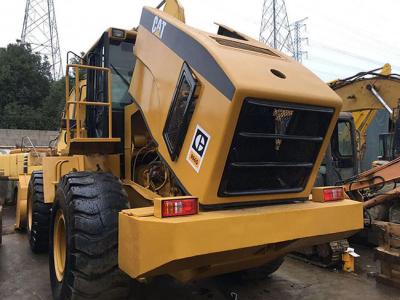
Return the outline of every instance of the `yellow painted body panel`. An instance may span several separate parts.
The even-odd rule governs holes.
[[[46,203],[52,203],[54,200],[56,189],[56,184],[61,180],[62,176],[70,172],[74,169],[80,170],[84,167],[80,167],[80,162],[77,156],[58,156],[56,157],[46,157],[43,161],[43,179],[44,201]]]
[[[42,161],[44,156],[48,155],[50,150],[46,148],[35,148],[28,152],[23,149],[14,149],[10,154],[4,155],[0,155],[0,176],[9,180],[14,180],[18,182],[17,187],[16,219],[15,226],[18,229],[24,229],[26,224],[27,216],[27,199],[30,176],[32,172],[42,170]]]
[[[86,171],[90,171],[95,172],[100,170],[105,172],[109,172],[119,177],[120,172],[120,167],[119,163],[120,157],[119,155],[94,155],[90,156],[80,155],[76,155],[72,156],[63,156],[45,157],[43,160],[43,179],[44,199],[45,203],[53,203],[56,190],[56,186],[60,181],[63,176],[71,172]]]
[[[139,27],[134,52],[137,60],[131,85],[129,90],[143,114],[152,136],[158,144],[158,151],[190,194],[199,198],[200,203],[205,205],[222,204],[256,201],[272,201],[299,198],[307,199],[312,188],[342,105],[340,98],[325,84],[312,73],[290,58],[281,54],[267,55],[220,45],[212,38],[212,34],[206,33],[190,27],[167,14],[151,8],[145,8],[151,13],[165,20],[168,24],[189,35],[208,51],[230,79],[236,88],[233,99],[228,99],[193,67],[193,71],[201,84],[199,94],[179,158],[173,162],[163,138],[162,133],[182,66],[183,59],[161,42],[159,38],[142,26]],[[305,189],[301,192],[264,195],[241,196],[224,198],[218,196],[218,190],[221,179],[243,101],[246,97],[333,108],[335,112]],[[185,159],[197,125],[201,126],[211,137],[207,152],[198,174]],[[271,74],[270,69],[278,69],[286,75],[286,79],[281,79]],[[250,39],[246,44],[267,49],[264,45]]]
[[[167,0],[164,9],[164,11],[174,17],[183,22],[185,22],[185,15],[183,6],[180,4],[178,0],[169,0],[168,2]]]
[[[19,229],[23,229],[26,227],[27,221],[27,206],[28,190],[30,178],[32,176],[28,175],[21,175],[19,176],[18,185],[18,194],[16,208],[16,217],[15,228]]]
[[[33,150],[29,152],[19,149],[12,150],[11,154],[0,155],[0,176],[5,177],[12,180],[18,180],[19,175],[26,174],[30,174],[36,170],[40,170],[43,157],[47,155],[50,149],[42,148],[35,151]]]
[[[362,203],[349,200],[344,200],[338,202],[326,203],[308,202],[302,203],[210,212],[202,212],[196,216],[162,219],[152,216],[136,214],[134,209],[121,212],[119,219],[119,267],[133,278],[147,277],[162,274],[170,274],[187,269],[199,269],[210,266],[212,262],[208,256],[237,250],[255,247],[265,247],[272,244],[287,242],[289,247],[290,242],[299,239],[316,237],[308,241],[309,245],[314,245],[319,236],[335,234],[345,237],[353,231],[363,228]],[[222,256],[218,263],[229,263],[230,256]],[[233,259],[238,262],[246,257],[239,254]],[[268,256],[268,248],[263,255]]]
[[[13,154],[0,155],[0,176],[9,178],[9,179],[13,180],[17,180],[19,175],[24,173],[24,160],[28,160],[28,153],[11,153]]]

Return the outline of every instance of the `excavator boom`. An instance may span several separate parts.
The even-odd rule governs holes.
[[[185,14],[183,6],[182,6],[178,0],[164,0],[156,7],[159,9],[163,7],[164,5],[164,12],[174,17],[184,23],[185,23]]]

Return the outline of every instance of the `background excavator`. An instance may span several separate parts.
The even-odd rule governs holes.
[[[398,156],[400,149],[400,134],[399,114],[400,92],[400,74],[393,74],[390,64],[385,64],[382,68],[360,73],[348,78],[334,81],[329,84],[332,89],[342,98],[343,102],[342,112],[351,112],[354,120],[357,137],[357,151],[360,164],[360,171],[364,171],[370,169],[373,162],[379,159],[389,161]],[[339,147],[350,149],[351,145],[346,140],[343,135],[343,144]]]
[[[375,197],[378,192],[386,189],[391,190],[387,185],[397,182],[396,166],[400,165],[395,159],[400,155],[400,122],[399,118],[400,96],[400,75],[392,73],[391,64],[385,64],[382,68],[360,73],[345,79],[335,80],[328,85],[343,99],[342,112],[331,139],[331,145],[328,149],[323,165],[325,175],[323,185],[330,185],[344,184],[351,197],[358,200],[368,200]],[[396,196],[396,190],[383,200],[377,202],[369,202],[365,207],[366,220],[369,224],[371,219],[375,220],[390,221],[389,214],[392,206],[389,202]],[[380,176],[379,184],[372,184],[365,192],[366,186],[360,189],[360,193],[353,191],[359,181],[365,182],[365,177],[372,178]],[[376,175],[377,171],[384,174]],[[393,174],[388,178],[387,173]],[[394,207],[391,211],[397,211]],[[373,169],[378,166],[382,168]],[[388,167],[383,167],[386,163]]]
[[[400,287],[400,224],[400,188],[397,186],[400,181],[400,157],[388,162],[387,161],[373,168],[355,176],[345,181],[344,186],[347,194],[353,199],[363,203],[365,228],[354,237],[355,240],[378,246],[375,250],[375,259],[379,261],[379,271],[376,277],[377,281],[396,287]]]
[[[393,74],[389,64],[385,64],[383,67],[366,72],[362,72],[348,78],[334,81],[328,84],[343,100],[343,106],[318,176],[316,186],[345,185],[347,191],[353,200],[364,201],[364,213],[366,228],[362,233],[357,235],[357,240],[366,241],[376,244],[378,243],[375,227],[371,231],[371,223],[375,221],[383,221],[400,222],[398,205],[394,199],[400,195],[395,183],[400,179],[400,172],[396,169],[400,164],[399,160],[390,161],[399,156],[400,138],[399,112],[400,94],[400,75]],[[349,245],[348,240],[342,240],[316,246],[300,253],[301,257],[312,261],[320,265],[329,266],[341,263],[341,255]],[[369,184],[371,178],[376,178],[379,177],[378,183],[374,182]],[[388,164],[375,170],[371,167]],[[362,189],[357,183],[363,182]],[[386,196],[385,191],[389,192]]]
[[[399,118],[400,96],[400,75],[392,74],[390,65],[386,64],[383,68],[359,74],[350,78],[333,82],[331,86],[342,98],[344,102],[343,110],[351,111],[354,118],[358,138],[357,151],[361,162],[360,167],[361,173],[347,178],[342,181],[349,196],[354,199],[364,202],[366,224],[370,225],[375,222],[385,222],[400,223],[400,208],[398,204],[399,190],[396,185],[400,178],[400,163],[398,158],[400,153],[400,122]],[[372,226],[367,226],[364,235],[368,241],[374,244],[378,243],[375,232],[367,229]],[[343,141],[341,148],[345,148]]]
[[[348,78],[334,81],[328,84],[343,100],[343,105],[339,120],[331,139],[331,144],[327,151],[317,185],[335,185],[375,166],[394,159],[400,154],[400,143],[399,107],[400,99],[400,75],[392,73],[390,64],[386,64],[381,68],[366,72],[362,72]]]

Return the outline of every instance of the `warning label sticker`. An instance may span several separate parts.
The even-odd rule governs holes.
[[[199,173],[203,160],[205,156],[210,139],[210,135],[203,129],[198,125],[197,125],[189,150],[187,157],[187,160],[197,173]]]

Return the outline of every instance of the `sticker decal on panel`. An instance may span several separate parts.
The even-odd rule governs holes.
[[[210,135],[202,128],[198,125],[197,125],[192,141],[190,145],[189,150],[187,157],[187,160],[197,173],[199,173],[200,169],[206,153],[208,145],[210,141]]]

